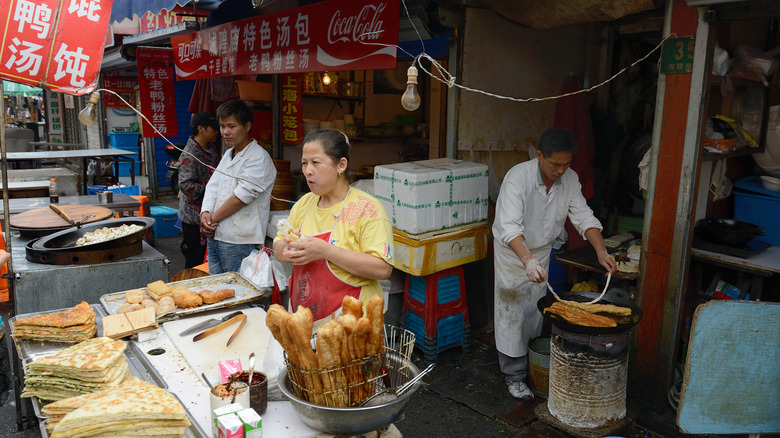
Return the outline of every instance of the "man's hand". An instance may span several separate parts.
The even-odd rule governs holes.
[[[536,283],[542,282],[546,280],[546,275],[545,271],[539,262],[535,259],[531,259],[525,264],[526,272],[527,277],[532,281]]]
[[[617,266],[615,261],[606,251],[599,255],[599,262],[609,273],[614,274],[617,270]]]
[[[204,235],[208,237],[213,237],[215,230],[219,223],[212,221],[212,216],[210,212],[203,212],[201,215],[201,229]]]

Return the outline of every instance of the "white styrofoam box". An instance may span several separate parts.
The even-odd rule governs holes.
[[[376,166],[374,180],[375,197],[384,205],[391,219],[393,228],[412,234],[419,234],[484,220],[488,218],[488,166],[473,162],[443,158],[430,160]]]

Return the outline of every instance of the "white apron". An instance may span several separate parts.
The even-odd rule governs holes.
[[[542,326],[543,317],[537,308],[536,303],[546,292],[546,283],[533,283],[527,276],[525,268],[512,249],[496,241],[494,247],[494,316],[496,347],[499,352],[511,357],[519,357],[527,354],[529,340],[540,335]],[[529,251],[547,273],[551,251],[551,244]]]

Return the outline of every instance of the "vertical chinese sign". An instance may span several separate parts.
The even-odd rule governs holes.
[[[139,92],[141,108],[141,112],[148,118],[156,130],[152,128],[145,119],[143,123],[143,133],[144,137],[178,136],[175,99],[173,61],[171,50],[167,49],[137,48],[137,61]]]
[[[302,76],[301,74],[281,75],[281,140],[284,142],[297,144],[301,143],[303,139],[302,132]]]
[[[113,0],[2,0],[0,4],[0,16],[3,24],[0,51],[0,76],[15,82],[45,87],[52,91],[79,95],[91,92],[95,89],[104,49],[104,41]]]
[[[395,0],[327,0],[322,2],[211,27],[200,31],[171,37],[175,60],[177,78],[186,80],[240,74],[278,74],[317,71],[394,69],[396,65],[396,49],[399,31],[399,2]]]
[[[46,109],[47,113],[46,118],[49,125],[49,134],[62,134],[62,109],[63,105],[61,95],[60,93],[50,91],[46,91],[47,101]]]

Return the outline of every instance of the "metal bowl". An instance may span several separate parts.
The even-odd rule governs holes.
[[[294,395],[291,389],[288,373],[286,369],[280,373],[279,388],[291,401],[297,415],[304,423],[313,428],[328,433],[351,436],[367,433],[388,426],[399,418],[412,395],[420,386],[419,382],[399,398],[387,403],[374,406],[338,408],[318,405],[302,400]],[[387,358],[388,373],[392,373],[401,368],[402,362],[399,355],[392,353],[388,353]],[[409,371],[409,380],[421,371],[413,363],[408,363]]]

